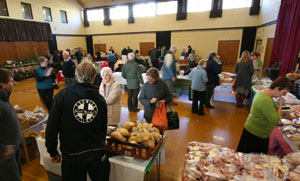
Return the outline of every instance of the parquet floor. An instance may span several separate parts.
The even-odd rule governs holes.
[[[180,120],[180,130],[175,130],[165,131],[168,138],[165,145],[165,158],[166,164],[161,165],[161,181],[173,181],[181,179],[181,173],[183,165],[186,144],[191,141],[209,142],[228,147],[232,149],[236,149],[243,127],[243,125],[249,113],[249,107],[245,106],[242,108],[236,108],[234,102],[233,98],[228,95],[222,95],[222,93],[215,93],[215,100],[226,100],[231,99],[231,102],[214,101],[215,109],[209,109],[205,108],[206,116],[200,116],[191,113],[191,101],[188,101],[187,95],[181,95],[174,100],[180,103],[172,108],[179,113]],[[37,105],[43,106],[41,105],[35,86],[35,79],[31,78],[18,83],[10,99],[13,105],[18,104],[24,109],[31,110]],[[23,181],[43,181],[47,180],[47,175],[45,170],[39,163],[39,158],[23,165]],[[126,107],[127,93],[124,92],[122,96],[122,103],[121,122],[124,122],[130,119],[134,120],[143,118],[143,111],[136,113],[129,113]],[[150,173],[151,180],[156,180],[156,168],[154,165]],[[232,67],[227,70],[228,71],[232,70]]]

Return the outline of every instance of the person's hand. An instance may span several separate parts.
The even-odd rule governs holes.
[[[154,103],[156,103],[157,99],[158,98],[152,98],[151,101],[152,105]]]
[[[279,106],[282,106],[284,104],[285,100],[284,98],[280,97],[278,103],[279,101]]]
[[[48,69],[45,75],[46,76],[50,76],[52,74],[52,70],[53,68],[52,67]]]
[[[176,81],[176,77],[173,77],[172,80],[174,83]]]
[[[61,161],[61,155],[59,153],[55,156],[50,158],[50,161],[55,164],[56,163],[60,163]]]
[[[4,153],[2,155],[2,159],[6,161],[10,159],[15,152],[15,145],[6,145],[5,148],[6,148]]]

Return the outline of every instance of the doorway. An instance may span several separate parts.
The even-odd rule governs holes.
[[[95,52],[99,52],[97,51],[102,52],[106,52],[106,44],[94,44],[94,48]]]
[[[140,42],[140,55],[145,56],[149,56],[149,51],[154,49],[155,45],[155,43],[153,42]]]
[[[222,40],[218,42],[218,54],[223,62],[223,64],[228,65],[235,65],[238,58],[238,54],[239,48],[240,40]]]
[[[266,68],[270,67],[271,58],[272,54],[272,50],[274,42],[274,38],[268,38],[267,41],[265,54],[264,59],[263,67]]]

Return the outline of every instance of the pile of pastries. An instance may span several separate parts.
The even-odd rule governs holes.
[[[154,149],[156,144],[158,143],[161,138],[160,130],[157,128],[152,125],[154,124],[139,121],[135,122],[129,121],[124,123],[123,127],[118,128],[110,134],[110,138],[116,140],[118,140],[122,142],[127,142],[133,144],[141,144],[152,149]],[[127,146],[127,148],[132,148],[129,146]]]
[[[19,120],[21,124],[27,122],[29,122],[31,126],[32,125],[42,120],[46,115],[46,114],[42,107],[36,106],[33,111],[25,111],[17,105],[13,107],[20,113],[17,113],[17,117]]]
[[[187,146],[187,152],[185,156],[185,165],[183,171],[183,177],[182,177],[184,181],[204,180],[234,180],[238,181],[251,180],[287,180],[289,172],[288,173],[289,168],[284,161],[276,157],[262,154],[247,154],[235,152],[235,151],[221,146],[208,143],[190,142]]]

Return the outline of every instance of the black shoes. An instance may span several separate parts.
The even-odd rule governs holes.
[[[210,105],[206,105],[207,108],[212,108],[210,109],[216,108],[214,106]]]

